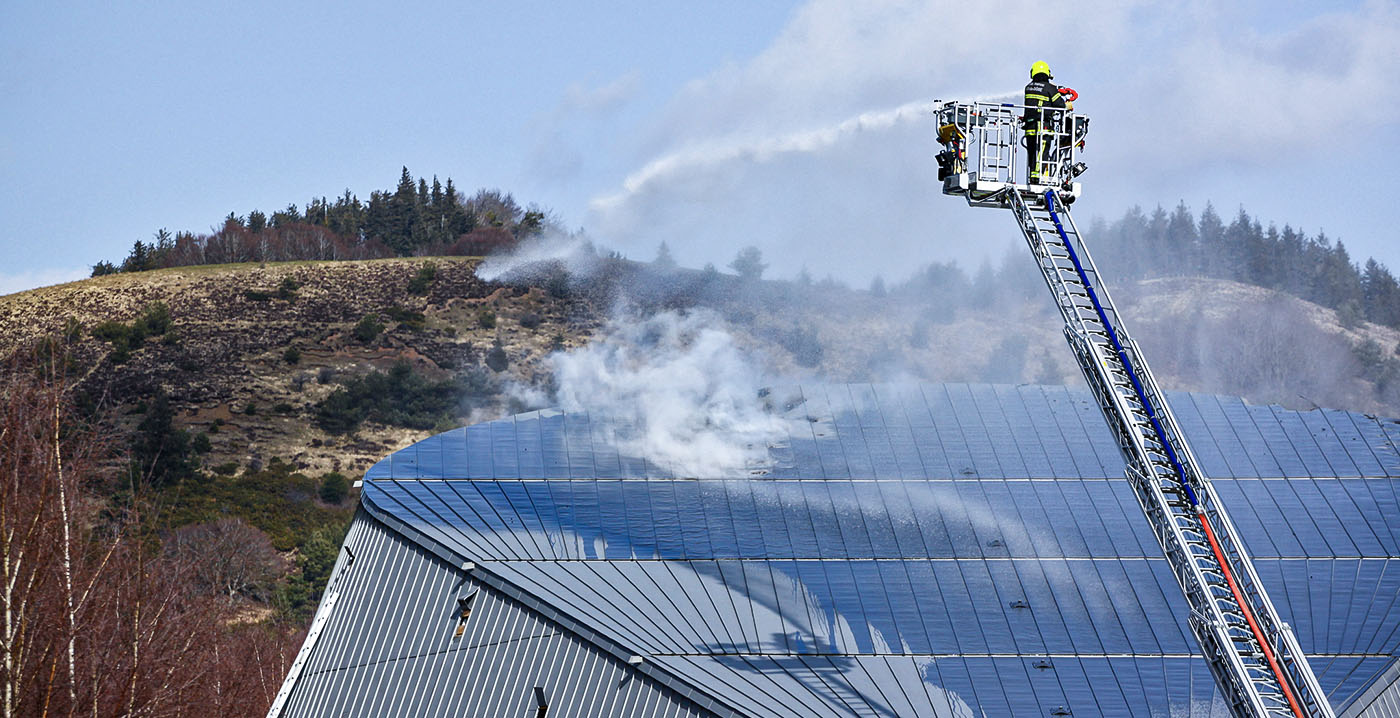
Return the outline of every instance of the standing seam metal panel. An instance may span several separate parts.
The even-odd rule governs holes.
[[[352,525],[345,544],[357,558],[331,578],[331,587],[342,594],[284,709],[283,716],[444,715],[496,717],[534,715],[534,686],[544,687],[552,715],[606,717],[624,714],[641,718],[699,718],[712,715],[592,645],[576,637],[488,587],[470,581],[468,575],[413,544],[362,512]],[[457,622],[456,598],[475,588],[479,592],[462,638],[452,638]]]

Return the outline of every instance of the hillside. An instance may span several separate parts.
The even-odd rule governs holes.
[[[338,470],[353,478],[380,457],[437,430],[526,408],[511,400],[517,386],[548,387],[549,353],[586,344],[604,325],[620,294],[631,294],[635,312],[706,304],[773,378],[818,376],[840,381],[920,380],[1067,383],[1081,381],[1047,299],[997,296],[977,306],[943,306],[925,296],[876,296],[835,286],[800,287],[783,281],[746,284],[725,275],[656,275],[644,266],[620,261],[607,292],[547,290],[544,286],[494,284],[475,277],[476,259],[441,258],[200,266],[117,274],[0,297],[0,346],[11,347],[40,335],[61,333],[72,321],[83,329],[73,351],[83,366],[85,387],[130,429],[140,421],[142,408],[159,389],[168,394],[178,427],[209,436],[210,451],[201,459],[204,466],[260,467],[275,457],[311,475]],[[1399,414],[1390,383],[1400,331],[1363,322],[1345,328],[1335,312],[1276,292],[1221,279],[1147,279],[1114,288],[1120,307],[1166,388],[1238,394],[1251,401]],[[319,426],[317,410],[336,388],[373,370],[386,371],[401,361],[426,380],[458,379],[460,396],[434,426],[416,429],[368,420],[343,434]],[[168,307],[171,331],[140,343],[123,362],[116,343],[93,336],[101,322],[131,322],[158,301]],[[368,314],[384,328],[373,337],[356,336],[356,327]],[[1367,365],[1362,345],[1368,340],[1383,351]],[[411,286],[424,267],[433,267],[432,279]],[[487,362],[497,341],[503,354]]]
[[[543,358],[561,334],[564,346],[585,340],[598,323],[589,311],[573,307],[541,290],[488,285],[473,276],[474,261],[454,258],[431,261],[436,273],[421,295],[409,292],[409,284],[427,261],[411,259],[186,267],[107,276],[0,297],[0,345],[12,346],[45,333],[60,333],[71,319],[85,329],[74,352],[87,364],[85,385],[132,427],[140,416],[130,412],[163,388],[183,428],[208,434],[212,447],[205,464],[265,462],[277,456],[308,472],[359,472],[386,453],[429,433],[378,424],[339,437],[315,427],[308,412],[336,388],[336,381],[406,362],[418,373],[435,378],[482,369],[482,358],[498,338],[512,363],[502,375],[486,370],[482,390],[489,397],[507,380],[533,381]],[[112,344],[93,337],[91,330],[105,321],[131,322],[156,301],[168,306],[172,330],[164,338],[146,340],[121,363]],[[377,316],[384,329],[369,340],[354,337],[355,326],[367,315]],[[540,319],[534,330],[521,327],[519,320],[531,313]],[[494,313],[495,327],[483,328],[482,313]]]

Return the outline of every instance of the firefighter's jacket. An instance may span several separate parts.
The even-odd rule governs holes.
[[[1060,118],[1063,113],[1053,110],[1064,110],[1066,106],[1065,98],[1061,94],[1058,86],[1046,79],[1034,79],[1025,86],[1025,103],[1027,107],[1023,116],[1023,127],[1029,135],[1039,134],[1042,129],[1050,129]]]

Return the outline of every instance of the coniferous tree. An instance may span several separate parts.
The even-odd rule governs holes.
[[[1198,241],[1202,249],[1202,263],[1201,270],[1206,276],[1217,277],[1227,276],[1229,269],[1223,265],[1223,258],[1220,249],[1223,244],[1225,228],[1221,220],[1211,204],[1207,203],[1198,222]]]
[[[677,264],[666,242],[662,241],[658,247],[657,255],[653,262],[653,266],[658,270],[668,271],[676,268]]]
[[[136,272],[145,271],[152,268],[151,256],[152,254],[152,247],[137,239],[134,243],[131,251],[121,266],[121,271],[126,272]]]
[[[174,483],[193,472],[194,464],[190,455],[190,440],[187,432],[174,426],[173,421],[174,413],[169,404],[169,399],[164,391],[159,391],[148,407],[145,416],[137,427],[137,435],[132,447],[133,470],[156,486]]]
[[[1362,277],[1362,289],[1364,314],[1367,320],[1378,323],[1393,326],[1400,320],[1400,287],[1392,274],[1372,258],[1367,261]]]
[[[1161,266],[1170,267],[1177,273],[1195,273],[1202,270],[1202,263],[1199,245],[1199,238],[1195,220],[1184,203],[1180,202],[1173,211],[1167,224],[1165,237],[1169,261]]]
[[[728,266],[736,272],[743,279],[753,281],[759,280],[768,265],[762,259],[762,252],[756,246],[747,246],[740,250],[734,259]]]

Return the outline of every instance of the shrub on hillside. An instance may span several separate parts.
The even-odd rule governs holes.
[[[389,319],[398,322],[400,326],[415,331],[420,331],[425,328],[426,319],[424,313],[397,306],[392,306],[385,312]]]
[[[336,434],[350,433],[366,420],[391,425],[424,430],[433,428],[442,419],[449,418],[460,389],[457,383],[451,380],[432,381],[414,372],[406,362],[398,362],[387,372],[374,371],[364,376],[349,379],[317,405],[314,412],[316,424],[325,431]]]
[[[321,500],[327,504],[338,505],[342,503],[348,495],[350,487],[348,480],[341,473],[333,472],[323,476],[319,494]]]
[[[314,501],[319,495],[321,482],[298,472],[294,466],[274,457],[263,466],[257,461],[250,462],[248,470],[239,475],[221,465],[213,475],[205,475],[201,481],[185,481],[162,492],[163,512],[160,523],[169,528],[236,517],[266,533],[277,551],[289,551],[298,546],[306,536],[323,527],[342,524],[350,518],[350,510],[320,506]]]
[[[367,314],[358,322],[352,331],[352,336],[357,340],[363,343],[368,343],[376,338],[382,331],[384,327],[376,314]]]
[[[123,363],[129,359],[131,352],[138,348],[147,338],[166,334],[172,325],[168,306],[162,302],[155,302],[145,308],[142,313],[130,323],[124,323],[112,320],[102,322],[92,329],[92,335],[101,340],[108,341],[113,347],[112,359],[116,363]]]
[[[436,264],[429,262],[419,267],[418,271],[410,281],[408,287],[409,294],[420,295],[426,295],[436,277]]]
[[[485,364],[492,370],[499,373],[508,368],[509,362],[508,356],[499,339],[495,340],[491,349],[487,351],[484,360]]]

